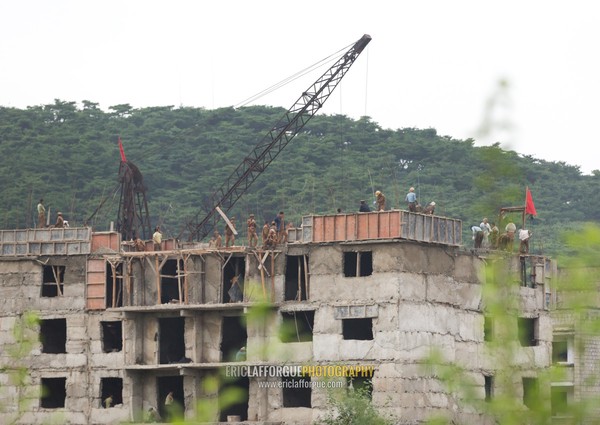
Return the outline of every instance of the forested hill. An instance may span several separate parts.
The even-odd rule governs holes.
[[[89,223],[99,230],[107,229],[110,221],[115,221],[119,201],[117,176],[120,161],[116,135],[121,136],[127,158],[138,166],[146,182],[152,225],[160,223],[168,236],[177,236],[187,220],[198,212],[208,196],[218,188],[285,112],[283,108],[255,107],[217,109],[158,107],[135,109],[128,104],[112,106],[106,113],[96,103],[85,101],[81,104],[57,100],[52,104],[19,109],[0,107],[0,176],[2,203],[0,226],[6,228],[33,226],[37,201],[43,197],[54,214],[59,208],[72,225],[81,225],[92,216]],[[239,201],[233,213],[239,224],[250,213],[255,213],[258,220],[271,220],[280,209],[296,224],[305,214],[357,210],[361,198],[373,202],[373,190],[381,190],[388,198],[388,207],[405,208],[404,197],[410,185],[416,187],[421,204],[436,201],[436,214],[463,219],[465,230],[486,216],[495,221],[499,207],[524,205],[525,187],[530,187],[538,214],[537,219],[530,223],[537,247],[551,254],[559,249],[558,233],[586,221],[600,221],[600,171],[585,177],[576,166],[540,160],[498,147],[473,147],[473,140],[460,140],[438,135],[435,129],[384,129],[367,117],[355,120],[342,116],[318,115],[311,120]],[[103,199],[107,199],[97,213],[93,215]]]

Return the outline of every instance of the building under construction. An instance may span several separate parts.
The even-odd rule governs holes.
[[[398,210],[379,212],[304,217],[301,228],[289,230],[289,242],[268,251],[241,246],[213,249],[204,244],[165,240],[162,251],[154,251],[150,240],[145,251],[137,251],[116,232],[94,232],[89,228],[7,230],[0,232],[0,291],[3,301],[0,310],[0,412],[0,423],[38,423],[105,424],[125,421],[168,420],[172,404],[180,407],[186,417],[225,422],[308,424],[332,412],[326,400],[332,387],[366,387],[376,409],[400,423],[419,423],[438,414],[462,423],[482,424],[482,414],[464,405],[423,362],[436,347],[447,361],[459,363],[473,382],[480,400],[495,396],[495,365],[485,347],[494,337],[493,321],[488,315],[482,289],[488,279],[486,256],[462,247],[462,225],[459,220]],[[520,281],[514,327],[519,330],[517,391],[525,402],[539,372],[551,366],[553,328],[549,312],[552,279],[556,274],[555,264],[543,256],[505,255],[502,266]],[[233,386],[243,390],[234,404],[222,402],[222,393]],[[305,374],[284,374],[281,367],[304,368]],[[29,311],[39,316],[39,323],[28,324]],[[366,371],[360,374],[340,373],[341,369]],[[22,369],[28,371],[22,379],[16,379]]]

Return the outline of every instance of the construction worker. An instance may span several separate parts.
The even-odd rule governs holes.
[[[274,220],[271,224],[265,244],[265,249],[268,248],[274,249],[278,242],[278,234],[276,228],[276,224]]]
[[[37,204],[38,220],[38,227],[41,228],[45,227],[46,219],[46,210],[44,204],[44,200],[40,198],[38,205]]]
[[[529,252],[529,240],[532,234],[532,232],[526,229],[522,228],[519,231],[519,239],[520,241],[519,252],[523,254],[528,254]]]
[[[65,227],[64,222],[64,220],[61,212],[58,212],[57,214],[57,218],[56,222],[54,226],[56,228],[61,228]]]
[[[141,252],[146,250],[145,244],[143,240],[142,240],[138,237],[137,236],[134,240],[134,246],[136,250],[136,251]]]
[[[362,200],[360,201],[359,212],[371,212],[370,208],[367,204],[365,200]]]
[[[270,227],[268,221],[265,221],[265,223],[262,229],[262,235],[261,235],[263,247],[265,245],[269,234]]]
[[[410,187],[409,191],[406,196],[405,199],[408,205],[408,210],[411,212],[416,212],[417,210],[417,198],[416,196],[414,187]]]
[[[433,215],[435,210],[435,205],[437,204],[433,201],[432,201],[424,208],[423,213],[426,214]]]
[[[375,193],[376,197],[377,211],[384,211],[385,209],[385,201],[386,201],[385,197],[381,191],[376,191]]]
[[[225,241],[226,247],[234,246],[235,238],[235,236],[233,232],[233,229],[235,229],[235,218],[230,219],[231,224],[231,228],[228,224],[225,228]]]
[[[283,239],[283,234],[285,230],[284,213],[283,211],[280,211],[278,215],[275,217],[274,222],[276,227],[277,237],[277,242],[280,243]]]
[[[217,248],[218,249],[222,247],[222,238],[217,229],[216,231],[215,229],[214,234],[212,240],[212,247],[209,242],[209,247]]]
[[[109,408],[113,406],[113,396],[111,395],[109,395],[104,401],[103,403],[105,408]]]
[[[256,223],[254,214],[250,214],[249,218],[247,220],[248,245],[253,248],[257,246],[258,239],[256,231]]]
[[[515,224],[513,222],[509,222],[506,226],[505,228],[506,234],[506,239],[507,239],[505,243],[506,250],[510,252],[513,252],[515,235],[517,229]]]
[[[155,231],[153,234],[152,238],[154,246],[154,250],[156,251],[160,251],[161,250],[162,238],[162,234],[160,230],[160,226],[156,226]]]

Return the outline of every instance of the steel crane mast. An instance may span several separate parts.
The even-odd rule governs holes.
[[[306,90],[253,150],[238,166],[235,170],[225,181],[222,186],[211,195],[206,207],[187,223],[186,229],[189,233],[189,240],[201,240],[209,234],[219,220],[218,207],[225,212],[229,211],[257,178],[304,126],[319,110],[360,54],[371,40],[370,36],[365,34],[313,84]]]
[[[121,233],[123,240],[131,240],[135,238],[140,238],[144,239],[152,237],[146,195],[146,187],[143,180],[143,177],[137,166],[126,158],[120,137],[119,136],[118,141],[121,157],[121,161],[119,170],[120,196],[119,208],[117,222],[117,231]]]

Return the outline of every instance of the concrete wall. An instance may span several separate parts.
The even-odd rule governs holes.
[[[444,388],[437,375],[423,366],[424,359],[438,348],[446,361],[460,364],[473,381],[479,395],[484,396],[484,374],[494,373],[496,367],[484,340],[484,285],[487,285],[484,260],[453,247],[401,242],[371,242],[295,245],[278,252],[272,264],[270,255],[264,264],[268,273],[274,265],[274,277],[261,273],[258,260],[252,253],[234,252],[233,256],[245,258],[245,301],[258,300],[265,293],[275,304],[258,315],[248,314],[248,304],[222,305],[222,266],[230,253],[204,252],[190,255],[186,262],[189,304],[157,305],[155,257],[149,253],[148,259],[131,254],[132,303],[124,302],[127,308],[93,312],[85,312],[85,256],[42,258],[50,264],[66,264],[63,297],[40,298],[41,266],[36,260],[4,261],[0,262],[0,294],[5,301],[0,309],[0,357],[6,364],[17,314],[35,308],[43,318],[67,318],[67,354],[42,354],[36,341],[22,361],[31,371],[30,388],[38,390],[41,377],[67,376],[67,398],[65,409],[39,409],[39,397],[34,397],[25,417],[32,423],[42,423],[58,412],[70,423],[111,423],[135,417],[158,403],[157,377],[183,374],[187,416],[194,415],[196,397],[215,397],[203,393],[202,379],[216,372],[222,362],[221,345],[224,316],[243,315],[257,318],[248,320],[247,360],[248,364],[353,364],[374,366],[373,402],[382,411],[396,418],[397,423],[418,423],[439,412],[460,423],[482,423],[480,415],[466,407]],[[531,347],[515,347],[514,365],[527,377],[550,365],[552,324],[545,307],[544,286],[520,287],[512,290],[519,300],[514,321],[516,329],[518,316],[538,318],[538,345]],[[327,390],[313,387],[310,408],[284,408],[281,388],[259,388],[258,378],[251,378],[248,417],[253,420],[309,423],[327,414]],[[162,317],[185,317],[185,354],[192,362],[188,365],[158,365],[158,320]],[[286,254],[308,256],[310,296],[307,301],[284,301]],[[312,341],[284,343],[278,337],[283,312],[314,311]],[[359,277],[344,277],[343,261],[346,251],[372,253],[372,275]],[[123,351],[104,353],[101,341],[101,321],[123,320]],[[100,383],[104,377],[123,378],[123,405],[107,409],[101,408]],[[365,318],[372,322],[373,339],[344,339],[342,321],[347,318]],[[18,394],[18,387],[8,385],[0,400],[13,401]],[[0,383],[9,382],[5,374],[0,376]],[[505,268],[509,273],[515,266],[509,262]]]

